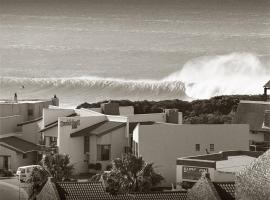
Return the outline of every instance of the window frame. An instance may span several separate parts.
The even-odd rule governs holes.
[[[210,149],[210,151],[215,151],[215,145],[213,143],[209,145],[211,146],[209,147]]]
[[[97,160],[100,161],[110,161],[111,159],[111,144],[98,144],[97,147]],[[104,147],[108,147],[108,149],[104,149],[106,148]],[[106,154],[108,153],[108,155],[104,155]],[[105,151],[107,150],[107,152]]]
[[[200,145],[201,144],[195,144],[195,151],[200,151],[201,150]]]

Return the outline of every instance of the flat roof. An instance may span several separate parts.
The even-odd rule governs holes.
[[[242,156],[228,156],[228,160],[224,160],[218,161],[216,163],[216,170],[222,172],[229,172],[234,173],[239,171],[243,169],[257,158],[245,155],[240,155]]]
[[[0,99],[0,104],[14,104],[29,103],[38,103],[52,101],[49,99],[21,99],[21,100],[19,99],[16,103],[14,100],[10,99]]]

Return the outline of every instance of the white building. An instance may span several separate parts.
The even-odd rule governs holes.
[[[119,107],[118,104],[110,103],[102,104],[101,108],[87,109],[72,109],[52,108],[44,109],[43,116],[43,129],[40,131],[44,139],[44,144],[49,148],[56,140],[59,153],[69,154],[71,163],[74,164],[75,173],[89,172],[88,166],[99,164],[104,171],[113,159],[121,157],[122,154],[126,152],[131,152],[133,130],[138,123],[146,122],[150,123],[157,122],[161,122],[182,123],[182,113],[180,113],[176,110],[167,110],[163,113],[143,114],[134,114],[134,108],[129,106],[125,107]]]
[[[38,159],[38,152],[41,147],[37,145],[40,139],[38,132],[39,132],[40,128],[40,124],[42,121],[42,110],[52,104],[57,105],[57,99],[47,100],[18,100],[16,96],[15,96],[13,101],[7,100],[0,100],[0,169],[10,169],[14,171],[17,170],[17,167],[23,165],[27,165],[35,163]]]
[[[207,124],[196,125],[184,124],[154,123],[150,124],[138,124],[133,132],[133,139],[134,143],[133,147],[136,154],[143,157],[146,161],[155,163],[156,169],[158,171],[166,178],[166,186],[176,182],[176,170],[175,163],[177,158],[202,154],[206,153],[216,153],[221,151],[236,150],[249,150],[249,126],[244,124],[217,124],[213,125]]]
[[[177,159],[177,166],[176,171],[177,169],[176,177],[177,183],[187,182],[193,184],[198,181],[201,177],[203,173],[209,174],[209,178],[214,182],[234,182],[236,177],[236,173],[242,170],[252,162],[264,152],[246,151],[223,151],[219,153],[214,153],[202,155],[185,157]]]

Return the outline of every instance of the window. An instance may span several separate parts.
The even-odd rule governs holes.
[[[196,151],[200,151],[200,144],[196,144],[195,147]]]
[[[57,137],[50,137],[49,140],[50,138],[49,145],[52,146],[56,146],[57,144]]]
[[[32,109],[28,109],[28,116],[33,116],[33,110]]]
[[[23,155],[23,159],[26,159],[27,158],[27,154],[24,153]]]
[[[210,151],[214,151],[214,144],[210,144]]]
[[[111,145],[97,145],[97,160],[102,161],[106,161],[110,160],[110,157]]]
[[[89,136],[84,136],[84,153],[85,155],[88,151],[89,153]]]

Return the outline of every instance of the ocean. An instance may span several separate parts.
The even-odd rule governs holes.
[[[93,102],[111,99],[150,100],[177,99],[188,100],[206,98],[218,95],[235,94],[256,94],[264,92],[262,87],[270,78],[270,2],[266,0],[121,0],[46,0],[0,0],[0,99],[11,99],[16,91],[19,99],[32,98],[50,98],[55,94],[59,97],[62,105],[72,107],[84,102]]]

